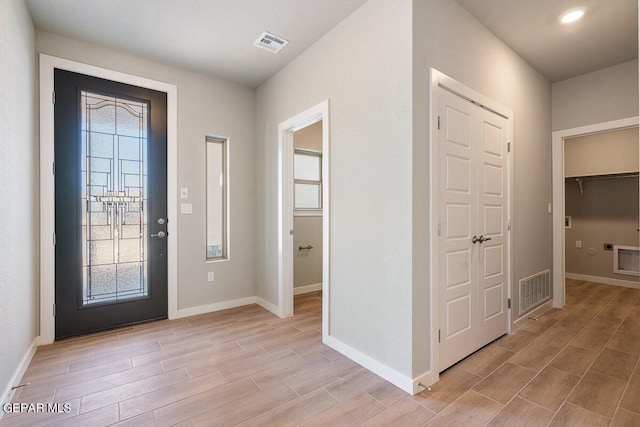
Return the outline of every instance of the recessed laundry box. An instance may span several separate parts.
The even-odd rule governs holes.
[[[614,273],[636,276],[640,276],[640,247],[622,246],[614,245]]]

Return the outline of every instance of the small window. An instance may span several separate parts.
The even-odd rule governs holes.
[[[207,137],[206,140],[206,196],[207,204],[206,221],[207,235],[206,258],[211,260],[227,258],[227,140],[213,137]]]
[[[294,209],[322,209],[322,153],[310,150],[296,149],[294,156]]]

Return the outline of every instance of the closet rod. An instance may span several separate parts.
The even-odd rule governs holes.
[[[618,174],[604,175],[590,176],[570,177],[566,177],[572,179],[585,181],[590,180],[616,179],[625,178],[636,178],[640,176],[639,173],[630,173],[626,174]]]

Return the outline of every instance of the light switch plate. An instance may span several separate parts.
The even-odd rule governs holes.
[[[182,199],[187,199],[188,197],[188,188],[184,187],[182,189],[181,187],[180,195]]]
[[[192,214],[192,204],[190,203],[182,203],[181,206],[181,213],[184,214]]]

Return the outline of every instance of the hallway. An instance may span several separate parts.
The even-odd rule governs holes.
[[[69,412],[5,414],[0,426],[103,426],[110,425],[163,426],[298,425],[317,426],[453,426],[640,426],[640,290],[567,280],[567,309],[551,309],[509,336],[505,336],[442,373],[440,381],[429,390],[412,397],[321,343],[321,292],[306,294],[295,297],[295,316],[282,320],[256,305],[175,320],[156,322],[60,342],[39,348],[22,382],[30,384],[17,390],[12,402],[29,403],[69,403]]]
[[[640,290],[584,282],[568,279],[566,283],[566,309],[551,309],[515,332],[496,341],[441,374],[440,382],[434,385],[431,392],[424,391],[414,399],[439,414],[427,425],[528,426],[640,426]]]

